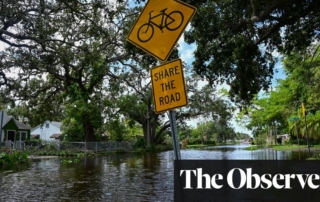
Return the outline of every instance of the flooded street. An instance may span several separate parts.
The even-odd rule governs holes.
[[[14,168],[0,168],[0,201],[173,201],[173,151],[166,152],[143,154],[110,154],[105,156],[80,158],[74,161],[77,158],[68,158],[69,162],[64,158],[36,159],[29,165],[18,166]],[[232,146],[220,146],[199,150],[181,150],[182,159],[240,159],[244,160],[265,159],[276,159],[283,160],[298,159],[298,153],[294,152],[283,152],[266,149],[252,151],[242,150],[249,145],[236,145]],[[301,156],[307,157],[307,153]]]

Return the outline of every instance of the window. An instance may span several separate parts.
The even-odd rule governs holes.
[[[49,124],[47,122],[46,127],[47,128],[49,128]]]
[[[20,141],[23,141],[27,139],[27,133],[25,132],[20,132]]]

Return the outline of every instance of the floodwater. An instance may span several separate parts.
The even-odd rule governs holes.
[[[141,154],[110,154],[105,156],[80,158],[74,161],[77,158],[61,159],[63,158],[35,159],[28,165],[17,166],[14,168],[0,168],[0,201],[59,201],[167,201],[173,201],[174,188],[173,183],[173,151],[166,151],[168,152]],[[181,159],[213,159],[218,160],[222,159],[261,160],[275,159],[282,160],[297,160],[300,155],[296,152],[286,152],[276,151],[269,149],[264,149],[252,151],[242,150],[249,145],[235,145],[231,146],[219,146],[198,150],[181,150]],[[300,158],[305,160],[307,153],[302,153]]]

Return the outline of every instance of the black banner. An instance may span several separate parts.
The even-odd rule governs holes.
[[[320,161],[302,161],[268,160],[181,160],[174,163],[174,201],[194,202],[207,201],[230,201],[234,202],[249,201],[291,201],[320,201]]]

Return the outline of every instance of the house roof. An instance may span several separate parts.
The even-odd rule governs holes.
[[[51,138],[58,138],[62,135],[60,134],[54,134],[49,137]]]
[[[39,138],[40,136],[40,134],[31,134],[31,138],[34,139],[35,138]]]
[[[7,123],[7,120],[9,117],[5,111],[1,110],[0,113],[0,129],[2,128],[3,125],[4,126],[5,123]],[[3,120],[1,120],[2,118],[2,114],[3,116]],[[2,124],[2,125],[1,127],[1,122]]]
[[[46,123],[49,123],[54,126],[59,128],[59,130],[62,124],[62,122],[58,122],[54,121],[50,122],[51,121],[45,121],[44,123],[37,126],[31,129],[31,131],[33,131],[40,127],[44,126]]]
[[[12,116],[8,116],[7,120],[3,123],[3,127],[11,120],[13,120],[15,124],[18,128],[19,129],[26,130],[30,130],[31,128],[31,127],[27,125],[22,123],[17,120]]]
[[[59,128],[61,127],[62,123],[63,122],[55,122],[54,121],[50,122],[50,123]]]
[[[26,129],[31,130],[31,127],[21,122],[20,122],[13,118],[14,122],[15,122],[19,129]]]

